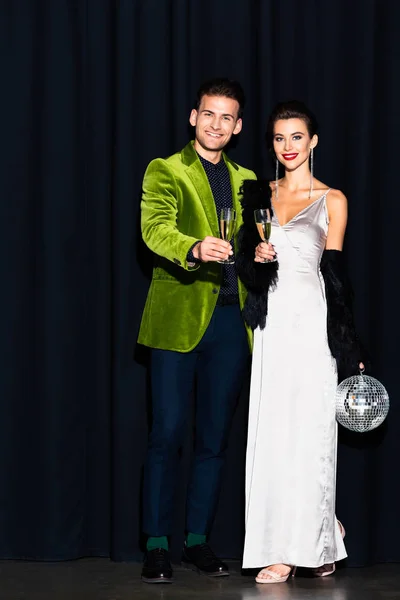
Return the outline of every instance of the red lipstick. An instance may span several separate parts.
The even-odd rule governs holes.
[[[288,161],[293,160],[298,156],[298,153],[289,153],[287,154],[282,154],[283,158]]]

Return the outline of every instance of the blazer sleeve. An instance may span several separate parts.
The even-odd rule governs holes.
[[[144,175],[141,208],[141,229],[144,242],[154,253],[171,261],[189,271],[199,268],[199,264],[188,263],[188,253],[198,240],[179,231],[177,223],[178,216],[177,183],[174,175],[167,162],[159,158],[152,161],[148,166]]]

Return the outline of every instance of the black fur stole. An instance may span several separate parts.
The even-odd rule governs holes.
[[[243,316],[245,321],[253,330],[259,326],[262,330],[265,326],[268,307],[268,291],[276,285],[278,278],[278,262],[262,263],[255,262],[255,248],[261,242],[256,226],[254,216],[254,210],[261,208],[269,208],[272,216],[271,191],[268,181],[262,180],[245,180],[241,189],[242,199],[241,198],[243,223],[238,234],[238,247],[235,258],[237,274],[248,290],[248,294],[243,310]]]
[[[339,381],[359,372],[359,363],[363,362],[367,370],[370,365],[370,361],[364,348],[356,332],[353,313],[353,290],[345,268],[343,253],[338,250],[324,250],[322,257],[320,267],[324,279],[327,304],[327,321],[328,341],[331,352],[337,363]]]

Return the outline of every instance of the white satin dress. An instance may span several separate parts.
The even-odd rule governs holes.
[[[269,295],[267,324],[264,330],[256,329],[254,337],[246,467],[246,529],[243,568],[256,568],[278,563],[308,567],[316,567],[346,558],[346,552],[335,515],[337,428],[334,399],[337,382],[336,363],[329,350],[327,336],[325,288],[319,265],[326,241],[328,226],[326,198],[329,191],[304,209],[285,225],[281,227],[274,215],[270,242],[274,244],[279,262],[278,285]]]

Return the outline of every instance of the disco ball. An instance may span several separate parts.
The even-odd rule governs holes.
[[[376,379],[370,376],[365,375],[361,373],[362,374],[350,377],[341,382],[337,388],[336,395],[336,417],[338,422],[345,427],[350,430],[358,432],[365,432],[373,430],[381,424],[385,419],[389,410],[389,396],[384,386]]]

